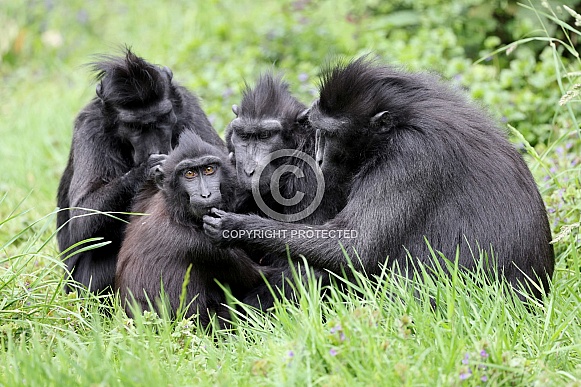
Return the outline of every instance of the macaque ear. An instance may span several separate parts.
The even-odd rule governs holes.
[[[306,124],[308,121],[309,117],[310,109],[305,109],[297,115],[296,120],[297,123],[302,124]]]
[[[173,74],[172,70],[168,67],[166,66],[164,66],[162,70],[167,76],[170,81],[173,79]]]
[[[153,172],[153,179],[156,185],[159,190],[164,190],[164,174],[162,169],[160,166],[156,166],[154,171]]]
[[[391,115],[388,111],[382,111],[373,116],[370,120],[370,126],[385,132],[391,130],[393,123]]]
[[[239,114],[239,109],[238,105],[234,104],[233,106],[232,104],[232,110],[234,114],[235,114],[237,118]]]
[[[103,100],[103,85],[102,81],[98,83],[96,87],[96,95],[97,95],[99,99]]]

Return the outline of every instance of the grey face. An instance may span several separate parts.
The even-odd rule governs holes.
[[[316,157],[316,161],[323,172],[327,169],[336,167],[332,163],[337,164],[348,161],[344,150],[348,147],[352,148],[357,141],[357,138],[349,139],[344,138],[340,135],[345,133],[348,122],[322,115],[316,108],[313,108],[309,117],[311,124],[316,130],[315,141]]]
[[[335,133],[318,129],[316,132],[316,161],[324,174],[339,167],[346,167],[351,161],[351,155],[346,150],[346,144],[351,144],[355,142],[351,141],[345,142],[342,138]]]
[[[271,163],[267,164],[268,155],[275,151],[283,148],[284,144],[281,133],[282,127],[280,121],[272,119],[268,119],[257,121],[244,120],[243,118],[237,118],[230,123],[232,130],[232,135],[231,139],[234,150],[236,165],[237,177],[240,184],[246,190],[252,190],[252,185],[256,170],[259,165],[266,164],[259,181],[260,191],[263,192],[269,189],[270,182],[270,178],[277,167]]]
[[[171,101],[165,99],[158,103],[145,109],[118,109],[118,116],[119,124],[117,134],[124,140],[130,143],[133,148],[133,160],[136,166],[146,161],[151,154],[168,154],[171,149],[171,144],[173,129],[177,121],[177,117],[173,111]]]
[[[176,178],[182,188],[189,196],[190,212],[197,217],[201,217],[209,212],[212,207],[220,207],[222,203],[221,183],[222,177],[221,162],[219,158],[210,156],[194,159],[184,160],[176,166]]]
[[[324,162],[325,148],[325,138],[326,140],[325,134],[322,130],[318,129],[320,130],[316,130],[315,143],[316,156],[316,160],[317,164],[321,167],[322,166]]]

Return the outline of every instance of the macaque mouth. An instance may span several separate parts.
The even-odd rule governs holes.
[[[211,202],[201,203],[194,203],[190,202],[190,208],[192,212],[201,216],[209,214],[212,208],[216,208],[220,207],[221,203],[221,201],[209,201]]]

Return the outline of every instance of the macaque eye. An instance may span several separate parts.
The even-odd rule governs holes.
[[[138,132],[142,130],[142,125],[138,122],[127,122],[123,124],[131,131],[133,131]]]
[[[184,174],[184,177],[187,179],[192,179],[196,177],[197,177],[198,174],[195,171],[191,170],[186,170]]]
[[[211,175],[215,173],[215,167],[210,165],[204,168],[204,175]]]
[[[169,121],[172,111],[170,109],[170,111],[161,115],[160,118],[163,121]]]
[[[263,131],[265,132],[261,132],[259,136],[259,139],[263,139],[261,140],[267,139],[271,137],[271,132],[267,131]]]
[[[249,134],[245,133],[238,133],[237,135],[242,141],[246,141],[249,140],[250,136]]]

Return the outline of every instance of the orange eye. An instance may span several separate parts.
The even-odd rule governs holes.
[[[205,174],[203,175],[211,175],[215,173],[215,168],[212,166],[206,166],[203,173]]]
[[[187,179],[192,179],[196,177],[197,175],[198,174],[194,171],[192,170],[188,170],[184,173],[184,177]]]

